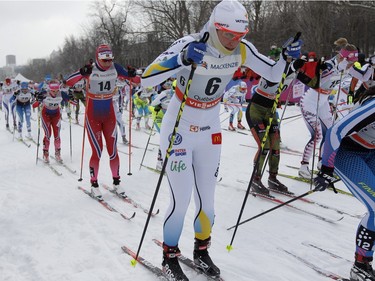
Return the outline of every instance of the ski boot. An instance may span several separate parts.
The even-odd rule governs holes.
[[[30,131],[28,131],[26,138],[30,140],[32,139],[32,136]]]
[[[268,180],[268,185],[269,189],[270,189],[286,193],[289,193],[288,188],[283,184],[276,178],[277,174],[273,173],[270,173]]]
[[[120,185],[120,178],[113,178],[113,188],[115,192],[119,195],[124,198],[127,197],[125,193],[125,189]]]
[[[164,243],[163,244],[163,254],[162,269],[164,273],[168,278],[169,280],[174,281],[189,281],[189,280],[183,272],[181,268],[178,260],[178,256],[181,254],[179,249],[178,246],[172,247],[169,246]]]
[[[238,121],[237,126],[237,128],[241,130],[245,130],[246,129],[241,123],[241,121]]]
[[[307,179],[311,179],[312,175],[311,176],[311,171],[309,169],[309,163],[307,162],[303,162],[302,160],[301,165],[301,166],[298,172],[298,175],[303,178]]]
[[[138,122],[136,125],[136,130],[135,128],[136,131],[140,131],[140,124]]]
[[[58,163],[63,163],[63,161],[61,157],[61,149],[56,149],[55,152],[55,158]]]
[[[48,150],[43,150],[43,160],[45,163],[49,163],[49,154]]]
[[[23,139],[22,134],[22,132],[18,132],[18,134],[16,138],[21,141]]]
[[[6,129],[9,130],[10,130],[8,122],[6,125]]]
[[[371,257],[367,257],[361,256],[356,253],[355,256],[355,262],[350,272],[350,280],[353,281],[375,281],[375,278],[372,266],[372,262],[373,258]]]
[[[229,131],[236,131],[236,129],[234,127],[232,122],[230,122],[228,128]]]
[[[124,136],[123,134],[122,139],[123,144],[128,144],[129,142],[126,138],[125,134]]]
[[[207,275],[213,278],[218,278],[220,275],[220,269],[214,264],[209,255],[208,250],[207,250],[210,246],[211,237],[208,238],[204,240],[202,240],[195,238],[194,249],[193,258],[194,256],[194,261],[195,265]]]
[[[92,197],[93,197],[100,201],[102,200],[102,194],[99,188],[98,182],[97,181],[93,181],[92,183],[91,181],[91,193]]]
[[[270,196],[269,191],[266,187],[262,184],[260,176],[255,176],[251,185],[251,190],[256,193],[262,194],[268,196]]]

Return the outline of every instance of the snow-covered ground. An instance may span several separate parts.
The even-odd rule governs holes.
[[[135,268],[130,265],[131,258],[120,249],[124,244],[136,251],[146,222],[147,214],[129,204],[121,201],[102,188],[104,198],[119,211],[129,215],[136,210],[136,216],[130,221],[126,221],[117,213],[109,211],[78,189],[78,185],[89,188],[88,162],[91,152],[88,142],[85,142],[82,182],[77,182],[80,175],[83,127],[71,124],[72,144],[72,159],[70,159],[70,124],[64,120],[61,124],[62,154],[65,163],[77,170],[77,174],[72,174],[52,161],[52,164],[64,175],[56,176],[40,160],[36,166],[36,146],[27,147],[12,138],[11,134],[5,130],[4,116],[1,111],[0,128],[1,166],[0,199],[0,280],[23,281],[83,281],[156,280],[155,276],[138,264]],[[320,246],[349,260],[353,260],[355,245],[355,232],[360,219],[345,215],[343,219],[333,224],[320,220],[313,216],[288,207],[283,207],[240,226],[233,241],[233,249],[229,254],[225,247],[230,243],[234,231],[226,229],[236,223],[244,198],[247,185],[237,180],[250,181],[253,159],[256,149],[241,144],[256,146],[249,130],[246,135],[223,130],[223,144],[220,176],[222,180],[217,184],[216,199],[216,219],[212,235],[211,257],[221,269],[223,278],[228,281],[322,281],[331,279],[320,275],[280,249],[286,249],[325,269],[343,276],[348,276],[352,262],[336,258],[303,244],[310,243]],[[140,165],[144,149],[133,148],[132,159],[120,152],[122,184],[126,187],[129,196],[144,206],[150,207],[159,175]],[[162,250],[152,242],[153,237],[162,240],[163,217],[169,201],[169,197],[164,178],[155,206],[161,213],[151,218],[140,254],[156,265],[161,265]],[[364,207],[353,197],[328,191],[312,194],[307,197],[322,205],[328,205],[354,215],[366,213]],[[282,145],[301,151],[309,136],[302,118],[285,120],[282,124]],[[185,221],[185,226],[179,245],[184,255],[191,257],[193,249],[193,223],[194,205],[193,199]],[[249,196],[241,219],[247,219],[275,206],[272,202]],[[342,215],[314,204],[297,201],[291,205],[333,220],[338,220]],[[297,176],[297,171],[285,165],[298,166],[302,157],[281,153],[280,172]],[[108,154],[104,150],[99,173],[99,183],[112,184],[108,161]],[[309,184],[279,177],[295,194],[302,194],[310,189]],[[132,130],[132,140],[135,145],[145,148],[149,136],[145,132]],[[150,144],[144,160],[145,165],[156,167],[157,146]],[[206,278],[183,266],[190,280],[206,280]],[[300,113],[298,106],[287,106],[285,117]],[[37,122],[32,120],[33,136],[37,139]],[[158,143],[158,133],[149,140],[154,144]],[[128,147],[118,144],[120,150],[127,151]],[[336,187],[346,190],[341,181]],[[227,120],[222,123],[222,127],[227,127]],[[277,195],[283,201],[290,199]],[[265,185],[268,175],[266,171],[264,179]],[[224,120],[228,113],[219,116]],[[49,150],[53,152],[53,142]],[[124,120],[128,119],[126,110]],[[67,120],[65,111],[63,117]]]

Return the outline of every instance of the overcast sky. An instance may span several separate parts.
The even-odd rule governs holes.
[[[62,47],[64,40],[67,36],[73,35],[77,37],[83,34],[83,26],[87,26],[91,20],[88,17],[92,0],[78,1],[0,1],[0,67],[6,66],[6,55],[16,55],[16,65],[23,65],[33,58],[48,58],[52,51]]]

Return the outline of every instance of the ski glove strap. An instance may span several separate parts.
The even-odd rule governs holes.
[[[183,52],[183,61],[184,65],[189,65],[194,64],[192,63],[198,64],[202,63],[203,58],[206,51],[206,44],[202,42],[191,42],[188,46]]]

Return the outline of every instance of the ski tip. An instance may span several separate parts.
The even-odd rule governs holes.
[[[138,262],[134,259],[133,258],[130,262],[132,267],[135,267],[137,263]]]
[[[233,246],[231,245],[227,245],[226,248],[229,253],[231,250],[233,250]]]

